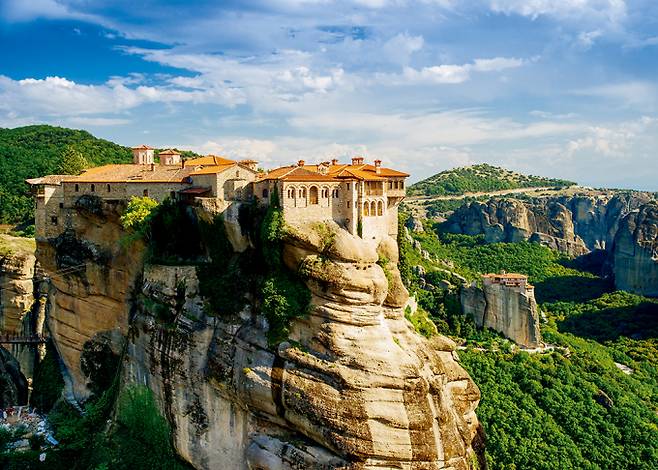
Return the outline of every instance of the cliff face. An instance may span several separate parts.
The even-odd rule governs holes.
[[[619,229],[616,234],[612,251],[613,259],[615,283],[618,289],[628,291],[647,296],[658,296],[658,203],[651,203],[643,206],[637,211],[632,212],[622,219]]]
[[[37,241],[37,256],[45,273],[50,279],[48,326],[54,344],[65,365],[69,376],[64,378],[76,399],[85,400],[92,393],[88,386],[90,378],[88,369],[83,370],[84,359],[83,350],[92,355],[95,350],[109,347],[113,354],[118,354],[127,333],[133,288],[141,273],[143,247],[140,242],[129,244],[124,243],[125,233],[118,222],[117,207],[105,203],[95,204],[91,201],[82,200],[77,206],[75,215],[70,222],[70,227],[57,238]]]
[[[475,235],[483,234],[488,242],[501,242],[536,241],[556,250],[575,256],[581,255],[597,249],[606,249],[610,247],[617,231],[621,219],[632,210],[649,201],[649,196],[642,193],[634,193],[599,197],[581,196],[565,197],[567,196],[538,198],[531,201],[522,201],[514,199],[493,199],[486,202],[474,202],[461,207],[452,214],[444,225],[448,232]]]
[[[26,240],[3,235],[0,241],[11,246],[12,250],[0,258],[0,335],[12,337],[23,336],[42,335],[44,331],[46,292],[36,260],[33,243]],[[3,344],[3,346],[17,362],[18,371],[25,377],[32,377],[34,370],[35,363],[42,348],[29,344]]]
[[[208,317],[195,269],[191,266],[141,266],[141,247],[132,253],[117,243],[123,236],[113,208],[105,207],[92,213],[81,209],[69,230],[57,239],[39,242],[38,256],[52,281],[49,324],[53,340],[66,365],[77,398],[89,396],[91,352],[106,344],[115,355],[125,343],[124,377],[127,383],[147,384],[154,392],[173,428],[176,450],[198,469],[375,468],[467,469],[475,457],[473,446],[479,426],[474,412],[480,397],[477,387],[456,360],[455,345],[439,336],[431,343],[414,332],[401,310],[408,297],[395,266],[398,245],[390,238],[376,247],[334,226],[335,240],[329,248],[311,226],[289,231],[284,244],[284,261],[291,270],[303,269],[313,296],[309,316],[292,322],[290,340],[272,348],[267,341],[267,322],[258,312],[258,303],[253,300],[236,316]],[[236,251],[248,246],[238,229],[227,231]],[[379,253],[388,258],[388,277],[377,263]],[[238,222],[229,216],[228,225]]]
[[[528,291],[521,288],[509,287],[498,284],[492,284],[480,288],[474,285],[461,288],[461,300],[462,308],[465,314],[472,316],[477,326],[491,328],[499,332],[519,345],[528,348],[535,348],[542,345],[539,323],[538,308],[532,290]]]

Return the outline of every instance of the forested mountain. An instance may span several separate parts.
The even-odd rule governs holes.
[[[460,195],[466,193],[487,192],[512,189],[539,187],[568,187],[576,184],[569,181],[522,174],[486,164],[480,164],[444,171],[412,185],[408,190],[408,195],[424,195],[428,196],[437,195]]]
[[[129,148],[96,137],[85,131],[45,125],[35,125],[11,129],[0,129],[0,223],[18,223],[32,218],[32,200],[25,179],[56,173],[63,151],[70,146],[83,154],[92,165],[126,162],[131,161],[131,152]]]
[[[114,163],[127,163],[132,161],[131,149],[94,136],[86,131],[46,125],[35,125],[10,129],[0,128],[0,223],[13,224],[30,221],[33,216],[33,203],[25,179],[57,173],[64,150],[72,148],[84,157],[90,166],[95,166]],[[182,151],[183,157],[196,156],[194,152]]]

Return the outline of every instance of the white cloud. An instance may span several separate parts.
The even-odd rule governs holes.
[[[597,21],[613,25],[621,23],[627,17],[627,7],[624,0],[490,0],[489,4],[492,11],[507,14],[517,14],[535,19],[541,16],[548,16],[563,19]]]
[[[100,85],[83,85],[62,77],[50,76],[40,80],[32,78],[15,80],[0,74],[0,109],[11,110],[18,113],[28,112],[53,116],[75,116],[91,114],[115,113],[134,108],[143,104],[152,102],[171,103],[211,103],[231,107],[245,101],[240,91],[224,84],[216,84],[201,90],[187,90],[171,86],[125,85],[134,82],[134,77],[126,79],[113,78]]]
[[[446,64],[424,67],[420,69],[416,69],[411,67],[405,67],[402,74],[378,74],[378,78],[386,83],[399,85],[406,84],[426,83],[433,84],[457,84],[465,82],[469,80],[473,72],[496,72],[520,67],[528,62],[523,59],[499,57],[485,59],[476,59],[471,63],[459,65],[451,64]]]

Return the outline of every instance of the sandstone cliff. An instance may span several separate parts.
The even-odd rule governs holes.
[[[534,297],[534,291],[523,288],[506,286],[498,284],[485,285],[481,288],[474,285],[461,288],[461,303],[464,314],[472,316],[477,326],[494,329],[521,346],[528,348],[535,348],[542,345],[539,323],[538,307]]]
[[[66,368],[65,382],[73,389],[68,390],[77,400],[86,400],[91,394],[88,384],[91,379],[89,370],[83,370],[83,350],[90,356],[89,364],[95,362],[93,356],[100,349],[106,354],[118,355],[128,330],[132,291],[141,274],[143,247],[141,242],[123,243],[126,235],[118,222],[118,208],[114,205],[103,203],[99,204],[83,199],[77,205],[75,214],[70,221],[69,227],[58,238],[37,241],[37,256],[45,273],[50,278],[50,292],[48,308],[48,328],[54,344]]]
[[[576,257],[598,249],[604,250],[610,247],[617,231],[621,219],[627,214],[650,200],[650,195],[642,193],[620,193],[615,195],[601,196],[545,197],[524,201],[516,199],[492,199],[486,202],[473,202],[457,209],[448,219],[444,225],[446,231],[471,235],[483,234],[488,242],[501,242],[536,241],[549,247]]]
[[[476,457],[473,448],[479,426],[474,412],[480,397],[477,387],[456,360],[455,344],[440,336],[431,343],[418,335],[404,318],[402,307],[408,296],[396,269],[397,244],[389,238],[376,247],[335,226],[331,246],[311,226],[287,230],[282,255],[289,269],[304,271],[313,298],[308,316],[292,322],[289,340],[274,347],[267,342],[268,323],[259,312],[258,302],[247,292],[232,293],[247,300],[245,308],[236,315],[211,316],[201,293],[196,269],[190,266],[141,265],[141,246],[132,252],[119,242],[124,235],[116,221],[116,208],[104,207],[90,212],[82,207],[72,222],[72,228],[56,239],[39,242],[38,255],[52,279],[49,326],[56,346],[66,365],[77,398],[89,397],[92,378],[88,365],[99,350],[118,355],[125,343],[124,376],[126,383],[147,384],[154,392],[174,430],[174,444],[180,455],[198,469],[224,468],[273,470],[299,468],[468,469]],[[226,228],[235,250],[246,249],[245,230]],[[387,273],[376,263],[381,255],[388,259]],[[237,224],[237,217],[229,217],[227,224]]]
[[[632,212],[622,219],[619,229],[616,234],[612,250],[615,284],[618,289],[625,290],[647,296],[658,296],[658,203],[651,203],[643,206],[638,210]]]
[[[0,335],[8,337],[27,337],[44,334],[46,291],[34,252],[34,244],[31,240],[2,235],[0,239],[0,245],[6,247],[6,253],[0,257]],[[35,363],[43,349],[33,344],[12,344],[6,343],[2,345],[17,361],[20,373],[25,377],[32,378]]]

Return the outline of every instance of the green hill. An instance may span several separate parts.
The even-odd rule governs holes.
[[[466,193],[488,192],[511,189],[539,187],[567,187],[577,184],[569,181],[522,174],[486,164],[479,164],[472,166],[452,169],[438,173],[409,187],[408,194],[413,195],[439,196],[444,195],[460,195]]]
[[[129,148],[98,138],[85,131],[42,125],[36,125],[11,129],[0,129],[0,223],[17,223],[30,220],[33,216],[32,201],[25,179],[56,173],[63,150],[70,146],[81,152],[92,165],[127,162],[131,161],[131,152]]]
[[[46,125],[35,125],[10,129],[0,128],[0,224],[8,224],[29,223],[33,217],[33,203],[25,179],[57,173],[62,152],[70,146],[82,154],[91,166],[95,166],[114,163],[126,163],[132,161],[131,149],[94,136],[86,131]],[[194,152],[182,151],[183,157],[198,156]]]

